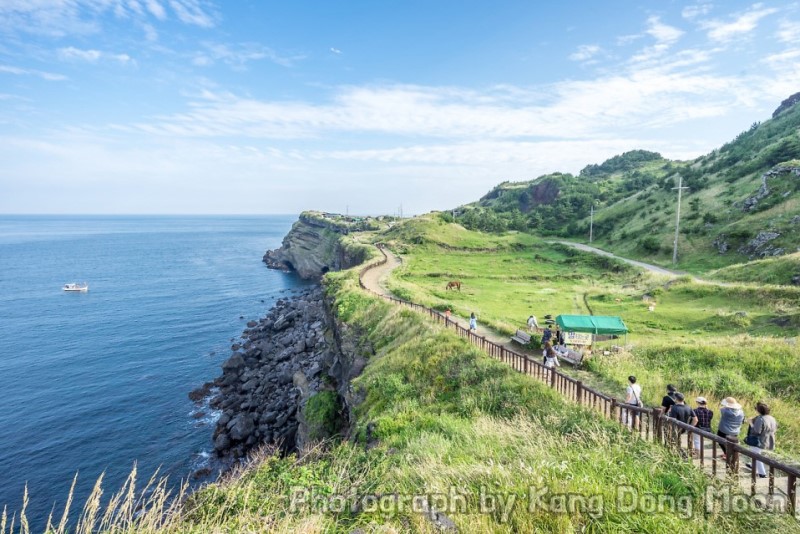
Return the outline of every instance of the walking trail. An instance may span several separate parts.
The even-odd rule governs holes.
[[[366,270],[361,277],[362,282],[367,289],[384,296],[391,296],[391,292],[387,289],[387,280],[391,272],[402,265],[402,259],[389,250],[383,247],[387,259],[386,263],[377,265]],[[612,397],[625,397],[615,384],[611,384],[593,373],[580,369],[572,368],[568,365],[562,365],[561,372],[581,381],[587,386],[602,392]],[[477,334],[497,344],[535,359],[541,358],[541,353],[527,350],[510,340],[507,336],[481,325],[479,320]],[[676,272],[633,260],[629,260],[586,245],[566,242],[561,242],[566,245],[603,255],[613,257],[656,273],[675,277],[681,274]],[[723,480],[728,479],[724,467],[713,472],[713,454],[711,444],[706,442],[702,458],[693,458],[694,465],[713,477]],[[739,473],[739,482],[742,489],[746,494],[750,494],[751,482],[750,469]],[[756,493],[764,496],[768,495],[769,479],[756,479]],[[469,319],[453,315],[450,320],[460,323],[464,328],[468,328]],[[785,496],[785,492],[776,487],[775,492]]]
[[[678,271],[674,271],[650,264],[617,256],[606,251],[584,244],[565,241],[557,241],[556,243],[599,255],[617,259],[624,262],[657,274],[675,277],[687,274]]]

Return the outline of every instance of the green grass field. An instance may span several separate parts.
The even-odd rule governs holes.
[[[800,373],[800,350],[796,342],[800,324],[800,287],[700,283],[685,277],[671,280],[640,272],[619,262],[540,241],[523,234],[512,233],[499,237],[465,230],[432,217],[415,220],[407,229],[393,229],[396,248],[402,252],[404,264],[390,279],[390,288],[399,296],[440,309],[451,308],[456,315],[464,317],[475,311],[482,322],[507,335],[524,325],[528,315],[588,314],[621,316],[631,330],[627,340],[630,350],[608,356],[598,355],[587,364],[598,384],[623,392],[629,374],[638,375],[644,387],[644,399],[658,406],[666,384],[671,382],[688,395],[703,395],[715,401],[733,394],[754,416],[754,403],[762,399],[770,403],[781,427],[778,438],[778,453],[800,456],[800,421],[795,410],[800,398],[795,382]],[[444,290],[447,282],[455,278],[463,281],[462,292]],[[468,248],[452,237],[464,235]],[[441,246],[440,236],[447,236],[446,246]],[[623,339],[606,343],[623,344]]]

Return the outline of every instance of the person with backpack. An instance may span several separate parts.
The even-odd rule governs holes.
[[[551,330],[549,325],[548,324],[542,334],[542,338],[541,342],[543,345],[551,341],[553,332]]]
[[[669,384],[666,386],[667,390],[667,394],[663,397],[661,405],[664,409],[664,413],[667,414],[671,406],[675,404],[674,394],[677,391],[674,385]]]
[[[759,415],[751,419],[750,423],[750,427],[746,441],[751,450],[759,453],[765,450],[773,451],[775,447],[775,436],[777,429],[777,423],[773,416],[770,415],[770,407],[766,404],[762,402],[757,402],[756,409]],[[767,474],[763,462],[756,461],[756,469],[757,473],[760,478],[766,478]],[[751,464],[746,464],[747,467],[752,469]]]

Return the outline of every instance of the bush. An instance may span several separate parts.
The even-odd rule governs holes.
[[[334,436],[342,426],[343,422],[341,414],[342,406],[338,394],[334,391],[322,391],[310,397],[307,402],[304,408],[303,413],[309,432],[309,437],[313,440],[318,440],[328,438]]]
[[[638,244],[640,248],[650,253],[657,253],[660,249],[660,245],[659,241],[656,237],[652,236],[648,236],[639,240]]]

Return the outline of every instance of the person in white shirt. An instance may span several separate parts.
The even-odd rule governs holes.
[[[530,315],[527,321],[527,325],[529,330],[531,333],[534,329],[538,329],[538,323],[537,319],[534,315]]]
[[[629,405],[640,407],[644,405],[641,400],[641,386],[636,383],[636,377],[632,375],[628,377],[629,384],[626,390],[626,396],[625,403]],[[623,415],[623,423],[632,426],[636,417],[636,413],[631,413],[628,409],[620,408],[624,410]]]

